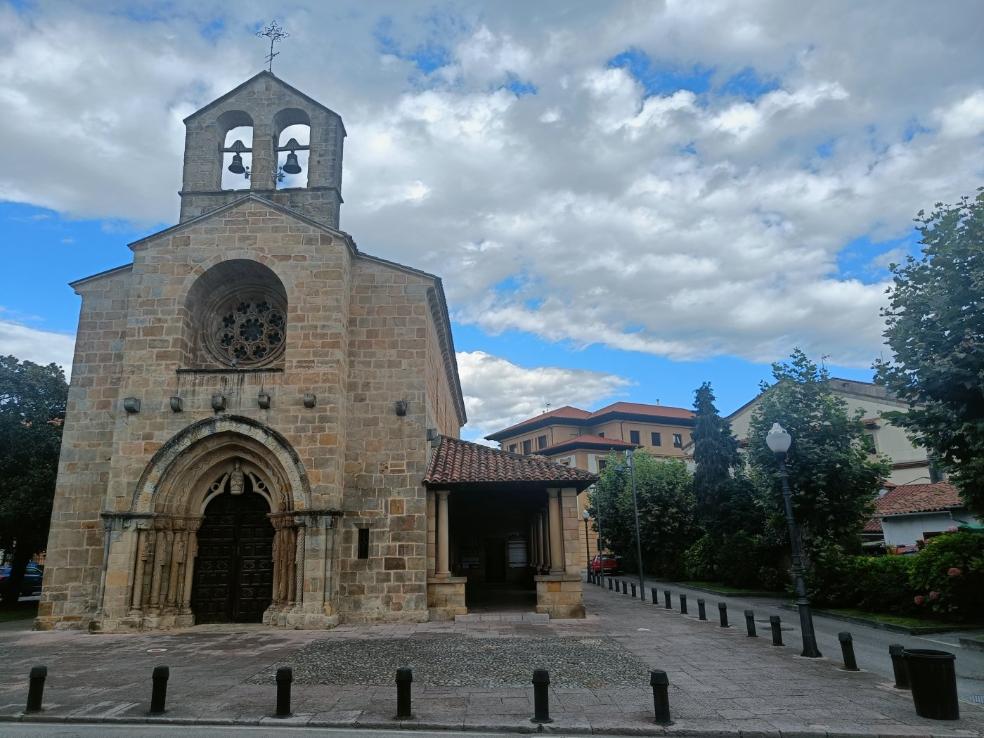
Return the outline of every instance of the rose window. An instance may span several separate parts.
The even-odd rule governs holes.
[[[206,338],[211,352],[220,362],[233,366],[260,366],[271,362],[283,353],[285,338],[285,310],[271,295],[237,295],[222,302],[214,314],[211,328]]]

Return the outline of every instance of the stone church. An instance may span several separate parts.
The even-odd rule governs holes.
[[[187,117],[179,224],[130,244],[133,263],[73,282],[82,302],[37,628],[75,627],[106,631],[182,627],[211,622],[257,622],[293,628],[325,628],[343,622],[443,620],[503,602],[555,617],[581,617],[583,555],[575,496],[596,479],[587,472],[458,440],[466,416],[441,278],[363,253],[339,226],[344,125],[338,114],[265,71]]]

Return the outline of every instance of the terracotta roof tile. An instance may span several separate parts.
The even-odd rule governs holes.
[[[884,517],[895,515],[942,510],[964,506],[954,485],[944,482],[927,484],[909,484],[896,486],[877,500],[875,504],[875,516]]]
[[[433,454],[428,470],[423,481],[426,486],[437,487],[444,485],[530,483],[555,484],[583,489],[596,481],[597,477],[589,472],[555,463],[534,455],[528,456],[506,452],[486,446],[448,437],[442,437],[440,444]]]

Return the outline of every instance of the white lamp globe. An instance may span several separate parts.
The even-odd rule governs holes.
[[[791,443],[791,436],[777,421],[768,432],[766,438],[767,445],[772,452],[776,454],[784,454],[789,450]]]
[[[590,519],[590,515],[588,511],[584,510],[582,513],[583,519],[586,521]]]

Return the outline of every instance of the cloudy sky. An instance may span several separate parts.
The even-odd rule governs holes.
[[[263,68],[266,48],[253,32],[274,17],[288,29],[274,73],[339,112],[347,127],[341,223],[364,251],[440,274],[447,290],[471,421],[464,436],[477,437],[550,406],[576,404],[590,409],[617,399],[690,406],[694,387],[710,379],[726,412],[750,398],[769,365],[799,345],[842,377],[870,378],[870,363],[882,352],[880,314],[890,263],[918,250],[911,220],[919,210],[972,192],[984,182],[984,7],[980,2],[870,2],[506,2],[215,2],[52,2],[24,0],[0,4],[0,254],[0,353],[68,364],[79,303],[66,282],[131,260],[125,243],[176,221],[183,135],[182,118]]]

